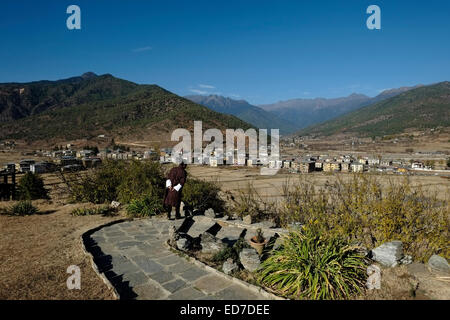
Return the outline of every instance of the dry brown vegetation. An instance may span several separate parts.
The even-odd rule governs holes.
[[[94,271],[88,257],[83,251],[80,239],[83,232],[120,217],[89,216],[75,217],[70,215],[71,211],[79,205],[67,205],[61,206],[45,201],[34,201],[33,204],[37,206],[41,214],[19,217],[0,215],[0,268],[0,299],[113,299],[114,297],[100,278]],[[70,275],[65,272],[70,265],[78,265],[81,270],[81,290],[68,290],[66,284],[67,279]],[[11,202],[0,202],[0,208],[4,209],[11,205]]]

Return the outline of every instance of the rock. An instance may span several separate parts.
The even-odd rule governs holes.
[[[251,215],[248,215],[244,216],[242,220],[243,220],[243,223],[248,224],[252,224],[253,222],[252,216]]]
[[[170,228],[169,226],[169,232],[168,230],[169,236],[169,245],[173,247],[177,247],[177,240],[179,240],[180,236],[175,226],[171,226]]]
[[[379,267],[378,266],[373,264],[373,265],[368,266],[367,271],[367,273],[369,276],[366,283],[366,287],[370,290],[376,289],[380,289],[381,287],[381,271]]]
[[[227,247],[227,245],[208,232],[204,232],[201,236],[201,243],[200,241],[201,247],[202,247],[201,252],[207,254],[214,254],[223,250]]]
[[[432,255],[428,261],[428,265],[434,270],[440,271],[443,272],[450,273],[450,267],[446,259],[438,255],[434,255],[436,254]]]
[[[302,228],[302,224],[299,222],[292,222],[294,223],[290,223],[288,226],[288,229],[292,229],[299,230]]]
[[[277,227],[276,223],[272,220],[268,221],[269,220],[265,220],[260,223],[262,227],[270,229],[268,228],[275,228]]]
[[[244,268],[249,271],[252,272],[257,271],[260,266],[261,262],[258,254],[255,249],[243,249],[240,253],[239,255],[240,261]]]
[[[213,209],[211,208],[207,209],[204,213],[204,214],[206,217],[215,218],[216,216],[216,215]]]
[[[404,265],[408,265],[412,263],[413,261],[412,256],[408,255],[405,255],[400,261],[400,263]]]
[[[238,270],[239,267],[238,266],[233,260],[233,259],[230,258],[225,261],[222,267],[223,272],[228,275]]]
[[[189,239],[182,237],[184,238],[179,238],[176,242],[176,246],[179,250],[184,251],[188,251],[190,248],[191,247],[191,243]]]
[[[276,250],[283,244],[284,240],[282,237],[277,237],[273,246],[273,250]]]
[[[395,267],[403,257],[403,245],[401,241],[393,241],[385,243],[378,247],[372,250],[372,259],[380,263],[385,266],[390,267]]]
[[[242,218],[239,216],[235,214],[233,214],[231,218],[232,220],[241,221],[242,221]]]
[[[116,209],[120,207],[121,205],[121,203],[116,201],[112,201],[110,205],[111,208]]]
[[[182,202],[180,204],[180,213],[182,216],[186,216],[185,211],[185,204],[186,203]]]

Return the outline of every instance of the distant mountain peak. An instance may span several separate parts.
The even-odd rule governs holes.
[[[80,76],[84,79],[88,79],[98,77],[96,76],[98,75],[93,72],[87,72],[85,73],[84,73]]]

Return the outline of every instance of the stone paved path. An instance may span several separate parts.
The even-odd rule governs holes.
[[[164,243],[168,238],[169,226],[174,225],[178,228],[184,220],[170,221],[158,218],[153,219],[129,221],[107,226],[93,233],[86,248],[94,255],[94,260],[99,269],[110,281],[114,286],[122,299],[142,299],[211,300],[245,300],[266,299],[268,298],[256,293],[245,286],[220,276],[211,271],[205,269],[170,251]],[[193,232],[203,232],[202,227],[193,228]]]

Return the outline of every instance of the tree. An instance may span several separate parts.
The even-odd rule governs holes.
[[[38,175],[31,172],[27,172],[20,180],[18,184],[18,195],[20,200],[26,200],[45,199],[49,199],[48,192],[44,187],[44,183],[42,178]]]

